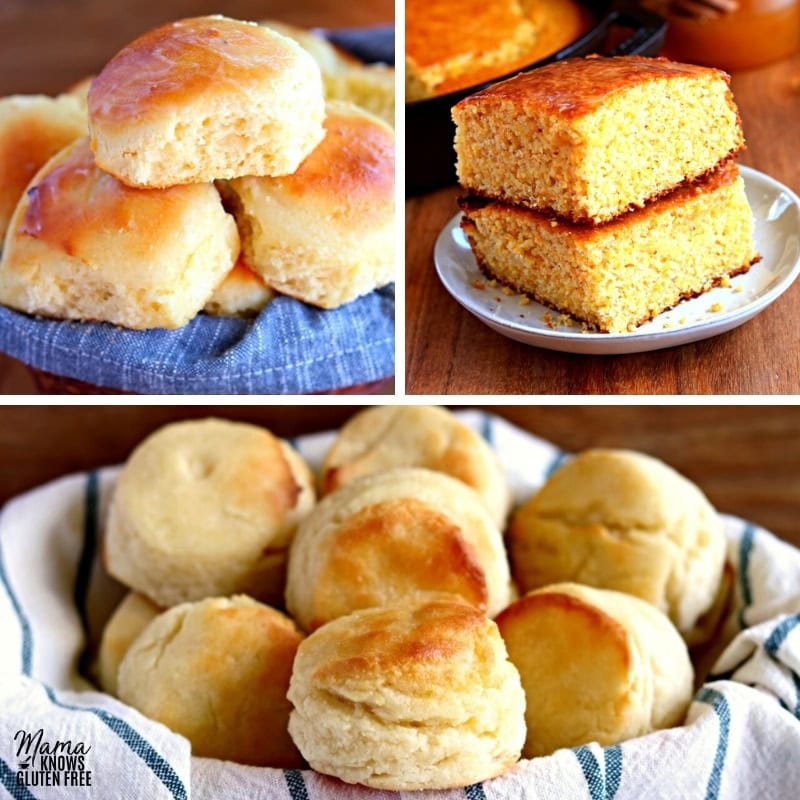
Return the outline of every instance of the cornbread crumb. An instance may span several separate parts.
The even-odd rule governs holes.
[[[488,285],[492,288],[497,288],[498,284],[498,282],[494,279],[492,279],[488,281]]]
[[[743,291],[744,287],[740,284],[734,287],[734,292],[736,293],[740,293]]]
[[[721,303],[717,302],[710,306],[708,310],[711,312],[716,313],[720,312],[723,310],[723,306]]]
[[[478,280],[474,280],[476,281],[473,281],[472,285],[475,289],[483,291],[485,289],[485,285],[484,282]]]
[[[457,127],[455,142],[459,181],[470,193],[546,211],[574,221],[600,222],[609,220],[707,172],[744,146],[741,126],[729,85],[729,76],[720,70],[642,57],[628,56],[611,58],[594,57],[562,60],[497,84],[458,103],[451,112]]]
[[[519,305],[525,306],[530,304],[531,300],[528,296],[523,294],[522,296],[521,294],[519,301]]]
[[[731,160],[696,184],[682,187],[661,200],[606,224],[591,227],[564,222],[552,229],[546,216],[531,210],[476,198],[465,198],[461,204],[465,214],[461,223],[482,270],[519,292],[523,292],[561,312],[567,312],[604,332],[627,332],[681,301],[713,287],[723,275],[746,271],[758,257],[752,241],[752,216],[736,164]],[[553,316],[546,314],[544,320],[549,326]]]
[[[731,286],[730,279],[728,275],[726,275],[721,278],[720,282],[720,286],[724,288],[728,288]]]
[[[503,294],[507,296],[511,296],[512,295],[516,293],[510,288],[506,286],[503,286],[502,289]]]

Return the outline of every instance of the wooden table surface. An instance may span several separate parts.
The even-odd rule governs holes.
[[[795,394],[800,392],[800,326],[796,323],[800,305],[800,281],[764,312],[740,328],[712,339],[650,353],[616,356],[589,356],[552,352],[518,343],[492,331],[456,303],[440,284],[433,268],[432,253],[437,233],[456,212],[457,189],[452,187],[408,200],[406,212],[407,235],[406,248],[406,383],[408,393],[481,395],[502,394]],[[748,146],[740,161],[772,176],[796,191],[800,191],[800,53],[790,59],[733,75],[733,90],[741,115]]]
[[[500,406],[491,410],[570,451],[596,446],[625,447],[644,450],[665,460],[700,485],[718,509],[750,519],[800,547],[800,406],[545,406]],[[0,505],[11,496],[67,473],[121,462],[145,435],[168,421],[212,414],[264,424],[279,435],[288,436],[336,427],[354,413],[356,406],[287,407],[283,406],[188,407],[174,406],[58,406],[9,406],[0,413]]]
[[[216,0],[122,0],[113,3],[96,0],[0,0],[0,97],[11,94],[58,93],[83,77],[97,72],[110,57],[139,34],[166,21],[183,17],[221,12],[235,18],[258,20],[272,18],[305,27],[341,28],[391,23],[394,18],[394,0],[371,0],[367,2],[343,2],[339,0],[227,0],[223,4]],[[38,390],[26,367],[15,359],[0,353],[0,394],[37,394]]]

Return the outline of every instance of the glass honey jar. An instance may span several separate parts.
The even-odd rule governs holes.
[[[670,14],[664,54],[673,59],[722,68],[729,71],[754,67],[787,57],[800,50],[800,0],[739,0],[738,10],[706,19],[694,19],[674,14]]]

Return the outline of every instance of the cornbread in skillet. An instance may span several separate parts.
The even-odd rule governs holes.
[[[292,175],[277,177],[243,177],[228,182],[225,191],[241,229],[246,262],[276,291],[323,308],[335,308],[392,281],[394,273],[394,130],[380,119],[351,104],[330,101],[325,122],[325,138]]]
[[[225,277],[222,283],[217,287],[204,308],[205,313],[217,316],[253,316],[259,313],[277,294],[264,283],[263,279],[255,272],[240,258],[232,269]]]
[[[395,790],[439,789],[461,787],[499,775],[517,761],[525,738],[524,717],[525,700],[517,671],[510,662],[496,625],[480,611],[450,596],[432,595],[390,607],[356,612],[320,628],[300,643],[287,696],[294,707],[288,724],[291,736],[310,765],[319,772],[373,788]]]
[[[594,742],[607,746],[681,723],[693,693],[693,670],[685,643],[665,615],[644,601],[623,593],[564,582],[529,593],[501,613],[496,620],[512,662],[518,668],[526,695],[526,718],[527,736],[522,756],[530,758],[547,755],[556,750]]]
[[[37,173],[17,207],[9,227],[0,268],[0,302],[17,310],[52,318],[105,321],[133,329],[181,327],[191,320],[202,308],[238,258],[240,243],[234,218],[225,212],[218,192],[210,182],[152,190],[132,189],[97,167],[85,137],[57,154]]]
[[[215,16],[192,18],[169,23],[144,34],[115,55],[92,82],[88,102],[92,146],[99,166],[130,185],[157,187],[250,175],[280,175],[292,173],[323,137],[324,98],[320,70],[311,56],[291,39],[254,24]]]
[[[147,625],[163,610],[139,592],[130,591],[122,600],[116,608],[104,627],[99,647],[96,666],[97,680],[104,692],[117,696],[117,678],[119,666],[129,647]]]
[[[494,452],[483,438],[444,408],[427,406],[373,406],[356,414],[343,426],[325,458],[322,477],[323,492],[327,493],[359,477],[397,467],[420,467],[442,472],[460,480],[480,494],[497,527],[503,530],[511,499],[504,472]]]
[[[243,592],[277,605],[284,592],[287,547],[299,520],[310,510],[314,499],[311,473],[291,446],[258,426],[213,419],[172,423],[151,434],[132,452],[119,476],[112,499],[103,550],[106,568],[112,576],[164,607],[212,596]]]
[[[76,139],[86,135],[87,129],[86,114],[77,98],[67,95],[55,98],[42,95],[32,96],[13,96],[0,99],[0,249],[12,215],[26,187],[35,174],[54,155]]]
[[[493,616],[510,602],[510,574],[502,537],[476,493],[461,482],[442,473],[416,468],[397,468],[356,479],[325,497],[300,525],[290,548],[286,592],[286,607],[302,628],[308,632],[359,609],[405,602],[419,592],[442,591],[457,595]]]
[[[193,755],[227,760],[258,766],[297,768],[304,764],[287,731],[291,707],[286,697],[293,661],[302,637],[289,617],[244,595],[178,605],[159,615],[141,632],[126,653],[119,668],[118,685],[120,699],[190,740]]]
[[[743,137],[727,74],[715,69],[635,56],[593,57],[556,62],[495,85],[460,102],[452,110],[456,131],[457,172],[462,186],[471,193],[554,213],[569,220],[598,223],[615,217],[704,174],[743,147]]]
[[[564,581],[623,591],[649,602],[667,614],[681,633],[688,633],[716,601],[724,566],[726,546],[722,520],[698,487],[664,463],[652,457],[630,451],[597,449],[583,452],[560,467],[537,493],[518,509],[511,522],[508,541],[513,574],[522,592]]]
[[[754,248],[752,216],[736,164],[729,160],[709,175],[618,219],[596,226],[578,225],[517,206],[472,197],[461,202],[465,215],[460,222],[481,268],[490,276],[604,332],[627,332],[684,299],[701,293],[728,277],[746,271],[759,256]]]

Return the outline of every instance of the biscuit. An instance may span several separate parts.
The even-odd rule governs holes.
[[[217,316],[253,316],[258,314],[277,294],[264,283],[263,279],[255,272],[240,258],[213,293],[203,309],[206,313]]]
[[[666,613],[681,633],[688,633],[715,601],[725,559],[726,543],[721,519],[698,487],[661,461],[643,454],[622,450],[598,449],[585,451],[559,468],[536,494],[517,510],[512,520],[508,542],[513,574],[522,592],[554,583],[567,581],[626,592],[646,600]]]
[[[147,32],[115,55],[92,82],[88,102],[92,146],[99,166],[132,186],[160,187],[248,175],[282,175],[292,173],[323,137],[324,97],[319,69],[311,56],[292,40],[257,25],[215,15],[179,20]]]
[[[373,406],[358,413],[342,427],[336,440],[325,457],[322,480],[323,493],[327,493],[361,476],[397,467],[421,467],[446,473],[468,485],[480,495],[497,526],[502,529],[510,506],[510,494],[503,471],[493,451],[481,436],[465,425],[446,409],[427,406]]]
[[[86,135],[87,129],[87,119],[78,99],[68,96],[55,98],[39,95],[35,96],[13,96],[0,99],[0,250],[12,215],[26,187],[34,176],[50,158],[76,139]]]
[[[606,746],[681,723],[693,694],[693,671],[685,643],[664,614],[638,598],[623,593],[572,584],[556,584],[527,594],[500,614],[496,621],[508,649],[509,658],[519,670],[526,696],[526,740],[522,755],[531,758],[550,754],[557,749],[595,742]]]
[[[233,194],[232,208],[241,229],[246,262],[276,291],[323,308],[335,308],[394,280],[394,132],[386,123],[352,105],[330,102],[323,141],[292,175],[281,177],[244,177],[228,182],[228,195]]]
[[[293,707],[288,728],[301,753],[315,770],[354,783],[389,790],[438,789],[463,786],[498,775],[517,761],[525,735],[523,718],[525,701],[518,673],[510,663],[496,625],[476,609],[451,597],[433,596],[387,608],[363,610],[337,620],[312,633],[298,648],[288,694]]]
[[[129,592],[122,600],[107,622],[103,630],[97,656],[96,667],[97,681],[102,690],[112,695],[117,696],[117,678],[119,665],[130,646],[142,631],[162,610],[143,595],[136,592]]]
[[[288,617],[243,595],[178,605],[157,616],[134,641],[120,665],[118,686],[120,699],[190,740],[193,755],[233,761],[251,765],[290,768],[302,767],[303,761],[288,734],[288,719],[291,707],[286,698],[294,657],[302,637]]]
[[[325,497],[300,526],[290,548],[285,606],[303,629],[312,630],[354,610],[403,602],[421,591],[443,591],[457,595],[493,616],[510,602],[510,578],[502,537],[475,492],[447,475],[422,469],[399,468],[359,478]]]
[[[451,111],[457,127],[455,142],[459,181],[470,193],[549,212],[576,222],[603,223],[709,171],[744,147],[743,134],[728,75],[720,70],[639,56],[599,57],[563,59],[494,85],[461,101]]]
[[[191,320],[203,307],[236,260],[239,252],[239,236],[233,218],[224,211],[220,196],[212,184],[196,184],[149,191],[134,190],[97,168],[85,137],[59,153],[37,173],[12,217],[0,266],[0,302],[23,312],[61,319],[104,321],[135,329],[181,327]]]
[[[145,439],[128,459],[118,479],[112,500],[104,545],[105,566],[114,577],[164,607],[212,596],[243,592],[275,605],[281,602],[284,586],[287,548],[297,524],[314,504],[313,477],[297,453],[288,445],[261,427],[216,419],[208,419],[168,424]]]

